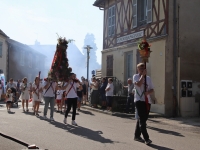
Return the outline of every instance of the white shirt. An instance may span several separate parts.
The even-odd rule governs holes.
[[[79,84],[74,82],[74,85],[73,82],[72,82],[67,86],[66,91],[66,95],[67,93],[66,98],[77,98],[78,97],[77,94],[77,87],[79,87]],[[65,85],[67,84],[66,82]],[[73,87],[72,85],[73,83]],[[71,87],[72,87],[72,88],[71,89]]]
[[[38,88],[37,86],[34,82],[32,85],[32,88],[35,88],[36,92],[39,93],[39,99],[38,97],[34,92],[33,95],[33,99],[36,100],[41,100],[41,93],[39,91],[40,88],[41,90],[42,86],[40,83]]]
[[[141,100],[139,101],[145,101],[144,86],[144,81],[143,83],[140,87],[135,84],[137,82],[139,82],[140,76],[139,74],[135,74],[133,77],[133,82],[135,86],[134,102]],[[146,91],[150,91],[149,90],[153,89],[153,85],[150,77],[148,76],[146,76]],[[147,95],[148,101],[151,105],[152,102],[151,101],[150,95]]]
[[[17,87],[15,83],[13,82],[14,83],[9,83],[7,84],[7,88],[16,88]]]
[[[57,100],[61,100],[62,99],[63,91],[64,90],[57,90],[56,94],[56,98]]]
[[[47,89],[44,89],[43,94],[44,97],[55,97],[55,88],[56,88],[56,82],[51,82],[51,83],[49,83],[49,86],[47,86]],[[45,81],[43,87],[46,85],[47,85],[48,82],[47,81]],[[51,86],[50,86],[51,85]]]
[[[109,83],[108,82],[106,89],[109,88],[111,88],[107,91],[106,92],[106,96],[113,96],[114,87],[112,82],[111,84]]]

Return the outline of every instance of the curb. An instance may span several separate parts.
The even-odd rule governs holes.
[[[3,137],[11,140],[18,143],[19,144],[20,144],[28,148],[29,144],[28,144],[25,142],[16,138],[9,136],[1,132],[0,131],[0,136],[2,136]]]
[[[135,114],[129,114],[117,112],[112,112],[100,109],[93,108],[89,106],[84,105],[82,106],[81,107],[81,108],[92,111],[105,114],[113,116],[115,116],[127,118],[135,118]],[[155,118],[159,117],[164,118],[164,116],[160,114],[154,113],[150,113],[149,116],[149,118]]]

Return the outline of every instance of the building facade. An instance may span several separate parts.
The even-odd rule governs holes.
[[[35,77],[38,76],[38,75],[41,70],[41,78],[44,78],[45,62],[45,60],[46,56],[38,52],[31,48],[27,45],[21,43],[11,39],[7,39],[8,49],[8,54],[7,71],[8,69],[7,75],[7,79],[13,78],[15,80],[20,80],[25,77],[29,78],[28,79],[28,82],[34,82]]]
[[[6,40],[8,37],[1,29],[0,31],[0,67],[1,73],[3,73],[6,77],[7,73],[7,69],[6,71],[7,65],[7,50],[8,48]]]
[[[96,0],[93,5],[100,8],[104,13],[104,18],[103,22],[104,26],[103,35],[102,66],[102,76],[115,76],[125,85],[128,78],[132,78],[133,74],[137,73],[136,65],[141,61],[138,51],[137,43],[139,39],[146,35],[148,41],[151,45],[151,55],[147,64],[147,71],[149,76],[151,76],[155,92],[151,96],[154,103],[151,110],[155,112],[163,114],[167,116],[174,116],[181,115],[186,108],[187,102],[191,103],[191,106],[187,106],[191,111],[195,110],[191,115],[198,115],[199,108],[198,99],[200,93],[198,85],[193,91],[197,92],[193,93],[187,101],[183,100],[182,91],[183,90],[181,86],[182,80],[187,80],[192,81],[193,84],[200,85],[200,67],[198,57],[200,55],[200,51],[198,51],[198,43],[194,43],[194,39],[199,39],[198,30],[200,30],[197,26],[199,25],[200,21],[198,17],[193,14],[199,11],[197,6],[200,4],[200,1],[196,0],[192,3],[186,0],[177,0],[172,1],[168,0]],[[196,23],[192,28],[191,23],[195,21]],[[185,87],[186,92],[190,91]],[[189,18],[190,22],[185,18],[185,17]],[[191,74],[194,70],[196,73]]]

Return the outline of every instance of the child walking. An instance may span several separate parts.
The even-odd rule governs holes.
[[[11,104],[13,100],[12,99],[13,96],[11,92],[13,91],[9,88],[7,91],[6,96],[6,103],[7,111],[10,112]]]
[[[62,104],[63,90],[61,89],[61,85],[59,85],[56,93],[56,103],[58,108],[57,111],[58,112],[62,113]]]
[[[28,108],[29,94],[30,90],[30,86],[27,82],[27,78],[26,77],[22,79],[22,83],[20,87],[21,91],[21,94],[20,99],[22,102],[23,111],[25,112],[24,105],[25,101],[26,103],[26,112],[30,111],[29,110]]]

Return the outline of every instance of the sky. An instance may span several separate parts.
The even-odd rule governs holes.
[[[84,45],[84,39],[87,33],[92,33],[95,37],[95,42],[98,48],[97,53],[97,62],[101,64],[101,53],[103,42],[103,11],[98,8],[93,6],[94,0],[0,0],[0,29],[11,38],[24,44],[30,45],[34,45],[35,41],[39,41],[41,45],[57,45],[57,34],[62,37],[66,37],[66,39],[71,39],[75,40],[75,43],[81,52]]]

